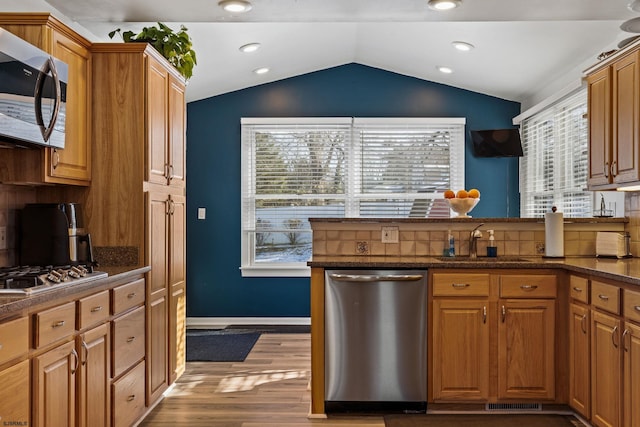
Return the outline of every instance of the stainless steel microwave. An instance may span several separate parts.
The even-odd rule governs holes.
[[[35,145],[64,148],[65,140],[65,120],[68,76],[68,68],[66,64],[0,27],[0,142],[5,146],[18,146],[29,147]]]

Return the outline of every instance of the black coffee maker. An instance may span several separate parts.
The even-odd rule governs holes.
[[[73,203],[60,203],[56,204],[27,204],[21,212],[20,223],[20,265],[44,266],[49,265],[58,266],[63,265],[94,264],[90,235],[84,231],[81,205]]]

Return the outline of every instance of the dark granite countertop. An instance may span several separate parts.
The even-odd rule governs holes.
[[[19,295],[4,295],[0,294],[0,319],[22,315],[47,305],[63,303],[63,302],[79,298],[86,294],[93,293],[102,290],[110,289],[142,275],[150,270],[149,266],[130,267],[101,267],[96,269],[108,273],[107,278],[102,278],[91,281],[78,284],[62,285],[58,287],[54,287],[50,290],[39,292],[31,296]]]
[[[370,268],[437,269],[476,269],[480,268],[503,269],[559,269],[581,273],[634,285],[640,286],[640,258],[614,259],[609,258],[581,257],[552,258],[519,256],[515,257],[510,256],[494,258],[480,257],[474,260],[464,257],[456,257],[445,260],[439,257],[425,256],[317,256],[307,263],[310,267],[329,268]]]

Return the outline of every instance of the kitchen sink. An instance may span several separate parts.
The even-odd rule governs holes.
[[[476,258],[472,258],[468,256],[456,256],[452,257],[435,257],[436,260],[447,262],[461,262],[484,263],[495,263],[516,262],[514,263],[530,262],[530,260],[515,256],[504,256],[492,257],[480,256]]]

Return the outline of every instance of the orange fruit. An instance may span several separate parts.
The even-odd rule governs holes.
[[[457,198],[467,198],[468,196],[468,194],[466,190],[462,189],[463,190],[459,190],[456,195]]]
[[[471,198],[479,198],[480,196],[480,192],[476,189],[475,188],[468,191],[468,197]]]
[[[449,189],[444,192],[444,198],[449,199],[455,198],[455,192]]]

